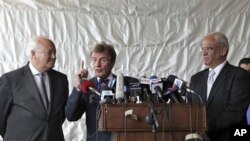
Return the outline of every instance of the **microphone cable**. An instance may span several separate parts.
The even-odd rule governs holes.
[[[184,93],[185,97],[185,101],[186,103],[190,103],[190,99],[192,99],[192,95],[191,97],[190,94],[196,96],[201,104],[202,102],[203,104],[203,101],[200,95],[193,91],[194,92],[189,91],[185,91],[185,95]],[[191,102],[192,102],[192,101],[191,100]]]
[[[167,122],[169,127],[169,140],[173,141],[174,140],[172,128],[172,120],[171,107],[171,103],[166,103],[166,107],[168,107],[164,109],[166,110],[165,113],[167,118]]]
[[[162,123],[163,123],[162,127],[163,125],[162,130],[162,135],[161,140],[164,141],[165,129],[165,122],[166,116],[165,111],[166,105],[165,107],[166,102],[163,101],[163,114]]]
[[[196,104],[195,109],[196,107],[196,119],[195,117],[196,121],[195,125],[196,127],[195,126],[196,130],[196,133],[193,133],[193,127],[192,123],[193,125],[192,118],[192,108],[191,104],[188,104],[189,108],[188,106],[189,110],[189,122],[190,120],[189,124],[191,133],[187,134],[185,137],[185,141],[191,140],[193,139],[198,140],[198,139],[202,140],[202,137],[198,134],[199,126],[198,128],[199,120],[199,104]]]
[[[195,93],[191,93],[195,95],[199,98],[199,99],[201,103],[203,103],[202,99],[200,95],[194,92]]]
[[[124,134],[124,141],[127,141],[127,119],[125,115],[125,118],[124,125],[125,123],[124,127],[125,125]],[[128,110],[127,109],[127,104],[125,102],[124,105],[125,110],[124,111]]]
[[[163,117],[162,121],[163,125],[162,130],[162,141],[164,141],[165,131],[165,124],[166,124],[170,127],[172,127],[171,126],[170,122],[172,122],[168,119],[171,119],[166,115],[170,115],[172,114],[167,114],[167,107],[170,108],[168,107],[166,102],[163,102]],[[169,140],[173,140],[172,133],[172,132],[171,128],[169,128],[170,130],[169,131],[170,133]],[[169,109],[168,111],[170,111]]]

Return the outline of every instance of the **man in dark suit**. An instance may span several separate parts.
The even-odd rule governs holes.
[[[249,72],[250,75],[250,58],[243,58],[239,61],[238,66],[244,69]],[[247,116],[247,122],[249,126],[250,124],[250,103],[249,105],[246,116]]]
[[[229,49],[229,45],[227,37],[224,34],[217,32],[209,34],[202,39],[200,49],[202,53],[203,62],[208,68],[202,71],[197,73],[191,77],[191,81],[190,86],[195,92],[201,96],[204,102],[206,102],[207,118],[208,131],[207,134],[211,141],[229,141],[230,133],[230,126],[244,124],[246,124],[246,113],[247,107],[250,101],[250,77],[248,73],[244,70],[238,67],[236,67],[228,63],[226,59]]]
[[[95,94],[83,93],[81,90],[81,86],[80,79],[82,78],[87,79],[88,71],[82,67],[79,71],[76,76],[76,83],[71,94],[68,99],[66,107],[66,116],[69,121],[76,121],[82,117],[83,113],[86,113],[87,138],[87,141],[94,141],[98,140],[103,141],[111,141],[112,136],[114,137],[111,132],[97,132],[97,122],[98,118],[97,118],[100,96],[91,97]],[[98,87],[98,83],[102,80],[107,80],[105,85],[115,93],[116,87],[115,89],[116,83],[116,75],[112,74],[112,69],[115,63],[116,57],[116,53],[112,45],[110,45],[103,42],[96,45],[90,55],[91,57],[91,64],[95,72],[96,76],[90,79],[94,84],[94,88],[97,90],[100,90],[100,87]],[[124,77],[124,85],[129,87],[129,83],[134,82],[138,82],[138,80],[134,78],[130,77]]]
[[[68,83],[67,76],[59,72],[52,69],[54,66],[56,59],[56,49],[54,43],[46,37],[42,36],[38,36],[29,43],[27,52],[30,60],[25,66],[16,70],[3,74],[0,80],[0,133],[4,140],[5,141],[64,141],[64,137],[62,127],[62,125],[65,120],[65,114],[64,110],[68,96]]]

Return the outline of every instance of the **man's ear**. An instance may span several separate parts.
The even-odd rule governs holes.
[[[31,56],[29,57],[33,58],[35,55],[35,51],[33,50],[31,50]]]
[[[228,52],[228,48],[224,47],[222,47],[222,51],[221,52],[222,56],[226,56]]]
[[[33,50],[31,50],[31,55],[34,55],[35,53],[35,51]]]

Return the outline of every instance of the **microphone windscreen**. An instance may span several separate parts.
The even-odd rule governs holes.
[[[124,77],[122,73],[118,73],[120,74],[117,74],[116,89],[116,93],[115,97],[116,99],[121,101],[122,100],[125,98],[124,91]]]
[[[81,86],[81,88],[84,93],[88,93],[89,91],[89,87],[93,87],[94,89],[94,83],[92,81],[86,80],[85,82],[84,80]]]

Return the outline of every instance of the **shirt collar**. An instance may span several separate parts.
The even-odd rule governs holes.
[[[32,64],[33,63],[29,63],[29,67],[33,75],[36,75],[42,73],[38,71]],[[44,72],[44,74],[47,74],[47,72]]]
[[[220,64],[213,69],[216,75],[217,76],[225,65],[227,61],[226,60]],[[213,70],[211,69],[210,67],[209,71]]]
[[[112,72],[106,79],[112,80],[113,78]],[[101,78],[99,77],[97,77],[98,82],[99,82]]]

